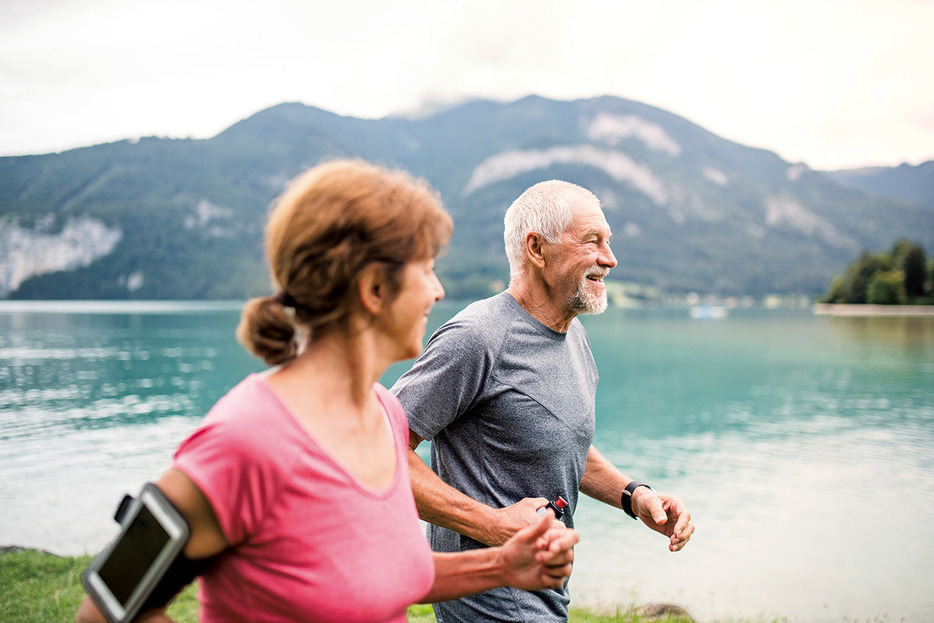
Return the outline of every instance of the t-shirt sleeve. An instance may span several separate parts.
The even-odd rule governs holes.
[[[487,374],[491,367],[492,357],[480,331],[469,323],[454,319],[437,330],[430,339],[424,351],[409,370],[390,388],[402,404],[407,415],[410,429],[424,439],[430,440],[472,406],[480,396]]]
[[[203,492],[213,509],[227,540],[234,545],[242,542],[258,529],[264,518],[264,513],[277,495],[282,478],[280,472],[287,457],[263,451],[265,435],[228,418],[209,418],[205,424],[181,444],[175,455],[173,466],[186,474]]]

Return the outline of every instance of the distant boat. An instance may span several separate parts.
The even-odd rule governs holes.
[[[690,307],[690,316],[695,319],[720,319],[728,317],[729,312],[727,308],[723,306],[709,305],[699,305]]]

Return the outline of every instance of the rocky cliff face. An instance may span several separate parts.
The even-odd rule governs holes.
[[[0,298],[17,289],[21,283],[33,276],[87,266],[110,253],[123,237],[121,229],[107,227],[103,222],[90,217],[70,217],[57,233],[50,231],[54,220],[53,215],[38,221],[33,228],[25,227],[16,221],[0,222]]]

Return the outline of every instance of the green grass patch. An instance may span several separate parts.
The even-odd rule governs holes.
[[[27,550],[4,551],[0,556],[0,621],[12,623],[42,623],[60,621],[72,621],[84,594],[80,581],[81,574],[91,557],[68,558]]]
[[[50,553],[18,548],[0,548],[0,623],[73,623],[78,608],[85,595],[81,582],[81,577],[92,556],[62,557]],[[170,606],[168,612],[177,623],[197,623],[198,604],[196,594],[197,587],[193,584],[184,590]]]
[[[61,557],[50,553],[18,548],[0,548],[0,623],[71,623],[84,596],[81,575],[91,560],[91,556]],[[647,619],[642,617],[633,609],[603,614],[572,608],[569,619],[570,623],[644,623],[658,621],[669,623],[688,623],[691,618],[677,617]],[[195,583],[184,590],[169,607],[168,614],[178,623],[197,623],[198,604]],[[435,623],[431,605],[415,605],[408,610],[409,623]]]

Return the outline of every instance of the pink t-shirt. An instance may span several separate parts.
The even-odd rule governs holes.
[[[201,578],[200,619],[203,623],[246,621],[404,622],[406,607],[428,593],[435,575],[431,551],[420,527],[410,486],[407,459],[408,429],[405,413],[397,400],[380,384],[373,386],[388,417],[396,447],[397,463],[395,479],[385,491],[376,491],[355,478],[299,424],[260,375],[250,375],[222,398],[208,414],[202,426],[180,446],[173,465],[191,478],[206,495],[232,548]]]

